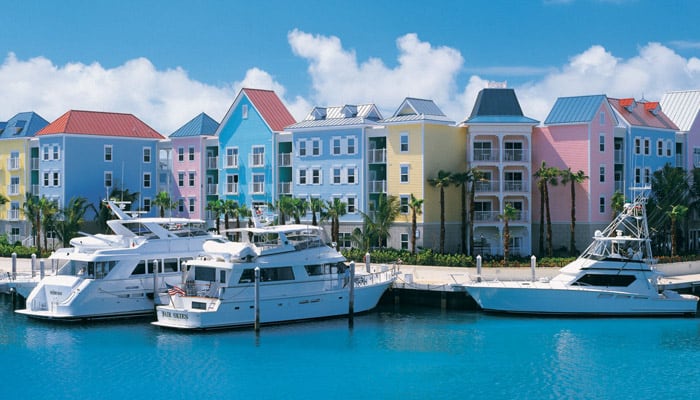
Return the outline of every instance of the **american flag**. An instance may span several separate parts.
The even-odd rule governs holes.
[[[183,296],[187,294],[186,293],[183,289],[175,285],[171,285],[167,283],[166,282],[166,286],[168,290],[168,293],[170,296],[177,295]]]

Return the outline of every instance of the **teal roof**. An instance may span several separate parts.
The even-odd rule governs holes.
[[[203,135],[214,135],[219,125],[216,121],[204,113],[201,113],[170,135],[170,137],[191,137]]]
[[[0,122],[0,139],[9,139],[25,137],[33,137],[34,134],[49,124],[50,123],[34,112],[23,112],[17,114],[6,122]]]
[[[544,123],[546,125],[559,124],[586,123],[593,120],[602,103],[606,101],[606,95],[590,95],[588,96],[562,97],[557,99]]]
[[[528,123],[537,124],[538,121],[524,116],[518,100],[514,90],[506,88],[487,88],[481,90],[478,95],[470,117],[463,123]]]

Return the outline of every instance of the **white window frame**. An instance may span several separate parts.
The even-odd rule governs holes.
[[[664,140],[662,139],[658,139],[657,142],[657,156],[661,157],[662,156],[664,155]]]
[[[322,170],[320,167],[316,167],[311,169],[311,182],[309,182],[313,185],[321,185],[323,181],[322,176]]]
[[[331,149],[332,147],[331,153],[334,155],[341,155],[342,153],[342,139],[339,137],[332,137],[331,140]]]
[[[239,188],[239,183],[237,180],[238,174],[227,174],[226,177],[226,194],[238,194],[239,191],[238,186]]]
[[[347,196],[346,200],[347,208],[347,213],[349,214],[353,214],[357,213],[357,197],[355,196]]]
[[[401,194],[399,197],[399,206],[400,214],[403,215],[408,215],[410,211],[410,206],[409,208],[410,200],[410,195],[405,194]]]
[[[114,158],[113,151],[113,146],[111,145],[104,145],[103,149],[103,160],[106,162],[112,162]]]
[[[299,169],[297,175],[297,183],[300,185],[307,185],[308,183],[308,174],[306,169]]]
[[[599,199],[599,213],[601,214],[605,214],[606,206],[605,201],[606,203],[606,199],[605,196],[600,196]]]
[[[193,197],[189,197],[188,200],[188,210],[190,213],[194,213],[196,209],[195,207],[196,205],[196,199]]]
[[[151,155],[151,148],[149,147],[143,147],[142,152],[142,157],[143,163],[151,163],[152,158]]]
[[[226,163],[225,168],[238,168],[239,164],[239,150],[237,146],[230,147],[226,147],[225,152]]]
[[[52,159],[55,160],[59,160],[61,159],[60,154],[60,149],[58,144],[54,144],[52,147]]]
[[[152,186],[152,177],[150,172],[147,172],[143,173],[143,179],[142,184],[143,182],[143,188],[151,188]]]
[[[196,184],[196,172],[194,171],[188,171],[188,186],[190,187],[194,187]]]
[[[352,155],[356,154],[356,141],[354,137],[348,137],[347,140],[347,153],[348,155]]]
[[[298,143],[298,153],[299,157],[305,157],[307,154],[307,141],[305,140],[299,140]]]
[[[401,163],[399,169],[400,167],[399,179],[400,177],[400,183],[405,184],[409,183],[410,179],[409,180],[410,172],[410,164],[406,163]]]
[[[321,139],[313,139],[312,142],[311,155],[316,157],[322,155],[321,143]]]
[[[604,133],[600,133],[599,138],[599,150],[601,153],[605,151],[605,135]]]
[[[184,147],[178,147],[177,151],[178,157],[178,161],[180,162],[184,162],[185,157],[184,154]]]
[[[401,153],[405,153],[409,152],[410,148],[409,141],[409,136],[408,132],[402,132],[400,133],[399,144],[399,152]],[[405,143],[404,141],[405,138]]]
[[[599,181],[600,183],[604,183],[606,180],[606,168],[605,164],[601,164],[599,168]]]
[[[193,146],[189,146],[188,149],[188,161],[194,161],[195,159],[195,147]]]
[[[347,168],[346,177],[346,182],[349,184],[357,184],[358,180],[357,179],[357,167],[353,166]]]
[[[247,104],[243,104],[241,109],[242,113],[242,119],[248,119],[248,117],[249,109]]]
[[[342,176],[343,168],[339,166],[334,166],[336,167],[332,167],[332,174],[333,174],[331,184],[336,185],[342,184]]]

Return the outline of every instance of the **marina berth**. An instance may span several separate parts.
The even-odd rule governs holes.
[[[49,261],[58,265],[56,275],[44,277],[32,290],[26,298],[26,308],[15,312],[35,318],[63,320],[118,318],[147,315],[152,315],[159,292],[167,290],[167,285],[179,282],[182,276],[181,264],[203,253],[203,243],[208,240],[221,238],[205,231],[205,221],[181,218],[141,218],[128,215],[116,203],[109,201],[109,207],[118,218],[106,222],[113,234],[85,234],[70,241],[71,247],[57,250],[49,257]]]
[[[527,314],[576,315],[593,316],[691,316],[696,314],[698,297],[660,288],[662,275],[654,266],[655,261],[652,257],[646,213],[646,189],[639,191],[634,201],[625,205],[623,210],[605,230],[595,232],[592,243],[577,259],[564,267],[551,279],[523,281],[493,281],[473,282],[463,286],[484,311]]]
[[[254,227],[236,229],[226,232],[235,240],[231,242],[209,241],[204,245],[205,255],[187,262],[187,272],[182,282],[172,287],[168,293],[161,294],[163,304],[157,307],[157,321],[152,324],[162,327],[186,329],[207,329],[250,326],[347,315],[350,311],[362,312],[374,309],[383,294],[395,280],[396,269],[385,267],[375,271],[351,270],[343,256],[327,243],[323,228],[306,225],[281,225],[258,228]]]

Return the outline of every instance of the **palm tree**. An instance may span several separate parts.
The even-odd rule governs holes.
[[[475,247],[474,232],[474,221],[476,208],[475,203],[476,184],[480,182],[486,182],[485,174],[481,171],[476,169],[470,169],[472,177],[471,184],[471,190],[469,193],[469,242],[470,255],[474,256]]]
[[[7,197],[2,194],[0,194],[0,205],[3,205],[10,201]]]
[[[336,245],[336,249],[340,248],[339,247],[338,241],[339,239],[339,219],[347,213],[347,204],[343,202],[338,198],[334,198],[334,199],[327,201],[323,218],[331,220],[331,239]]]
[[[318,223],[317,217],[317,213],[319,214],[323,212],[323,208],[325,203],[320,198],[314,197],[310,199],[310,207],[312,214],[312,225],[316,226]]]
[[[224,216],[224,224],[225,230],[229,230],[229,217],[233,215],[234,211],[238,208],[238,204],[235,200],[228,199],[221,202],[221,212]]]
[[[549,202],[549,185],[556,186],[558,183],[559,169],[555,167],[548,167],[544,161],[543,161],[539,170],[534,174],[538,181],[541,196],[544,203],[544,210],[541,203],[541,221],[542,223],[542,216],[546,214],[546,220],[547,234],[546,238],[547,248],[547,255],[551,257],[553,253],[552,242],[552,235],[551,218]],[[543,227],[541,222],[540,226],[540,248],[542,251],[542,237]]]
[[[417,221],[417,216],[422,214],[422,206],[425,199],[417,199],[411,192],[408,206],[411,212],[411,253],[415,255],[416,245]]]
[[[438,188],[440,192],[440,253],[444,253],[445,229],[445,210],[444,193],[444,189],[450,186],[451,180],[451,175],[448,171],[440,170],[438,173],[437,177],[428,179],[428,183],[432,186]]]
[[[370,247],[370,236],[363,233],[362,229],[355,227],[350,235],[350,239],[353,246],[357,248],[363,253],[369,251]]]
[[[455,185],[460,187],[461,197],[461,250],[463,254],[467,254],[467,246],[466,242],[467,230],[467,213],[466,204],[468,184],[472,180],[472,176],[469,170],[465,172],[455,173],[451,174],[452,181]]]
[[[309,204],[306,199],[300,198],[292,198],[291,202],[292,206],[292,215],[296,224],[301,224],[301,216],[305,216],[307,211],[309,207]]]
[[[165,217],[165,209],[171,210],[175,208],[176,206],[175,202],[171,198],[167,191],[162,191],[157,194],[152,203],[155,206],[159,207],[160,211],[160,217],[163,218]]]
[[[26,217],[29,221],[32,227],[34,234],[34,241],[37,248],[37,253],[41,255],[41,245],[40,241],[41,233],[41,211],[39,208],[39,201],[38,196],[33,195],[29,191],[25,195],[25,201],[23,205],[24,212]]]
[[[617,190],[611,197],[611,209],[613,213],[613,219],[617,217],[617,215],[623,211],[625,202],[625,198],[623,193]]]
[[[56,232],[63,245],[67,246],[72,238],[77,237],[81,226],[85,222],[84,217],[91,204],[87,204],[87,199],[82,197],[73,197],[62,211],[62,218],[57,221],[56,226]]]
[[[576,212],[575,189],[575,184],[581,184],[588,178],[582,170],[573,173],[569,167],[565,170],[560,170],[561,182],[563,185],[570,184],[571,204],[571,213],[570,236],[569,252],[572,256],[576,254],[575,235]]]
[[[240,218],[242,217],[244,218],[253,216],[252,215],[252,211],[244,204],[240,204],[242,205],[239,205],[234,216],[236,219],[236,227],[239,228],[241,227],[240,222]]]
[[[398,197],[392,195],[388,195],[381,194],[378,199],[377,206],[374,213],[370,215],[363,213],[366,227],[366,234],[377,240],[378,247],[382,247],[390,236],[390,229],[397,216],[400,214],[400,203]]]
[[[42,196],[39,200],[38,205],[40,211],[41,217],[41,224],[43,228],[43,232],[44,250],[48,249],[47,238],[48,240],[48,233],[55,230],[56,221],[56,217],[59,212],[58,202],[54,200],[50,200],[47,198]]]
[[[506,203],[504,209],[503,213],[497,216],[504,221],[503,242],[504,254],[504,258],[505,266],[508,266],[509,255],[510,245],[510,240],[509,221],[516,217],[517,211],[512,205],[511,203]]]
[[[220,234],[220,222],[221,214],[223,211],[223,200],[218,199],[216,200],[212,200],[207,203],[206,209],[216,215],[215,222],[215,227],[217,234]]]
[[[651,179],[652,195],[649,200],[647,210],[655,210],[655,212],[648,213],[648,223],[650,227],[656,228],[654,238],[657,249],[662,250],[668,254],[667,240],[670,233],[668,230],[670,226],[669,216],[667,212],[677,205],[688,207],[692,205],[690,176],[681,168],[674,167],[667,163],[663,168],[654,172]],[[680,242],[685,244],[685,240]],[[686,247],[682,245],[682,250]]]
[[[683,218],[688,211],[688,207],[681,205],[673,205],[670,211],[667,211],[667,215],[668,215],[671,221],[671,255],[672,257],[676,255],[676,239],[676,222],[678,218]]]

